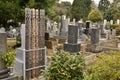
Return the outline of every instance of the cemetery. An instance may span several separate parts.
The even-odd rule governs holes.
[[[108,0],[99,0],[99,2],[97,5],[96,0],[86,0],[87,4],[82,0],[73,0],[73,3],[67,2],[61,2],[62,0],[56,1],[58,0],[50,0],[52,1],[47,0],[41,1],[29,0],[27,1],[21,0],[16,1],[12,0],[10,1],[0,1],[0,5],[3,5],[0,7],[3,11],[3,14],[0,9],[0,15],[2,16],[0,22],[0,80],[120,80],[120,9],[120,4],[119,6],[120,1],[114,0],[112,2]],[[104,9],[102,4],[108,4],[109,6]],[[3,9],[7,9],[8,13],[6,15]],[[108,11],[112,11],[113,8],[115,9],[112,14]],[[83,7],[83,5],[86,6],[87,7]],[[1,7],[4,6],[5,8]],[[13,7],[11,8],[8,7]]]

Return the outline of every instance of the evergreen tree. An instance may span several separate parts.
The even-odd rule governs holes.
[[[110,6],[110,4],[109,0],[100,0],[98,7],[101,12],[102,12],[103,16],[104,17],[106,13],[106,12]]]
[[[84,18],[82,19],[86,20],[89,13],[91,9],[91,0],[74,0],[73,4],[72,5],[71,14],[72,12],[72,18],[75,18],[76,20],[80,20],[80,18]]]

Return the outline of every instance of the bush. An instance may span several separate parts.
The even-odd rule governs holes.
[[[9,52],[5,54],[2,56],[2,60],[6,63],[6,67],[13,67],[13,66],[15,63],[15,55],[13,51]]]
[[[120,80],[120,52],[116,52],[110,51],[112,52],[108,52],[107,54],[102,54],[97,56],[95,60],[96,62],[96,64],[88,68],[88,71],[90,75],[86,77],[86,79],[84,80]]]
[[[111,25],[110,26],[111,29],[114,29],[120,26],[117,24],[113,24]]]
[[[115,27],[116,31],[116,34],[117,36],[120,35],[120,25],[116,25],[116,29]]]
[[[49,66],[47,68],[44,74],[44,76],[45,76],[47,80],[82,80],[84,77],[83,70],[85,66],[84,59],[81,55],[69,55],[71,54],[66,52],[60,51],[55,53],[54,53],[52,57],[51,58],[51,62]]]
[[[89,13],[88,18],[88,19],[92,21],[93,23],[101,21],[103,18],[102,13],[101,15],[100,11],[96,10],[93,10]]]

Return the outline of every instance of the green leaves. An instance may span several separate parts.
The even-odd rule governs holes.
[[[91,10],[91,11],[88,16],[88,19],[92,21],[93,22],[97,22],[102,20],[103,18],[102,14],[97,10]]]
[[[15,56],[14,52],[9,52],[7,53],[2,56],[2,60],[6,63],[6,67],[10,67],[14,65],[15,61]]]
[[[54,53],[52,57],[51,58],[51,62],[49,66],[47,68],[44,74],[44,75],[47,79],[48,80],[82,80],[84,78],[83,74],[83,70],[85,67],[85,65],[83,57],[80,55],[70,55],[70,53],[65,52],[62,51]]]
[[[85,80],[120,80],[120,52],[115,52],[111,51],[109,52],[108,52],[105,54],[98,55],[95,60],[96,62],[96,64],[92,65],[94,66],[89,67],[88,72],[89,70],[90,74]]]
[[[74,0],[72,6],[71,12],[72,14],[72,18],[76,18],[74,19],[79,20],[82,18],[84,20],[86,20],[89,13],[91,9],[91,0]]]

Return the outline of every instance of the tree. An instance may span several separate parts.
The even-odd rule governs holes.
[[[14,23],[19,22],[23,22],[24,20],[24,15],[25,17],[24,12],[25,7],[27,7],[39,9],[45,9],[46,13],[46,15],[49,15],[47,14],[53,10],[53,8],[54,4],[59,0],[41,0],[43,1],[39,0],[0,0],[0,24],[2,24],[6,27],[9,25],[8,22],[10,19],[14,21]]]
[[[17,18],[20,14],[20,8],[16,0],[15,2],[13,1],[0,1],[0,6],[1,4],[0,9],[0,16],[1,14],[0,19],[0,24],[3,24],[6,28],[7,26],[8,20],[13,20],[15,22],[19,19]]]
[[[86,20],[89,13],[91,9],[91,0],[74,0],[73,4],[72,5],[71,11],[72,15],[72,18],[75,18],[76,20],[80,20],[80,18],[84,18],[82,19]]]
[[[107,0],[100,0],[98,7],[101,12],[102,12],[104,18],[106,12],[110,6],[110,2]]]
[[[99,10],[94,9],[93,11],[92,9],[88,16],[88,19],[92,21],[94,23],[102,20],[103,18],[103,17]]]
[[[116,20],[119,19],[120,13],[120,0],[113,0],[113,2],[110,6],[110,7],[106,12],[105,17],[108,21],[112,20]]]

